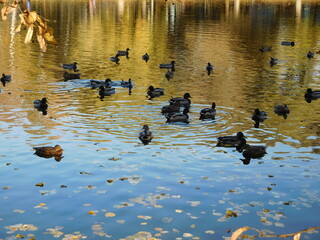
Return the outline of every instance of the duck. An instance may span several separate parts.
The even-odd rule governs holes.
[[[252,116],[252,120],[256,122],[262,122],[266,120],[267,118],[267,113],[264,111],[259,111],[261,110],[257,108],[257,109],[254,110],[254,114]]]
[[[245,159],[249,159],[254,158],[252,159],[261,158],[267,153],[266,151],[267,147],[263,145],[257,145],[253,146],[248,144],[245,144],[243,148],[242,154]]]
[[[170,79],[174,77],[174,71],[172,70],[168,70],[165,74],[166,79],[169,81]]]
[[[104,96],[110,96],[111,94],[115,94],[115,88],[100,86],[99,89],[99,94],[102,99]]]
[[[173,60],[172,59],[171,63],[165,63],[159,64],[160,69],[171,69],[173,72],[175,68],[175,61]]]
[[[273,57],[271,57],[270,60],[270,65],[272,66],[277,64],[278,63],[278,59]]]
[[[188,108],[185,108],[182,113],[170,113],[165,115],[167,119],[166,123],[178,123],[176,122],[185,123],[189,123],[189,122],[188,118],[189,120],[188,112],[189,112]]]
[[[126,56],[128,59],[129,55],[129,50],[131,49],[128,48],[124,51],[118,51],[117,54],[119,56]]]
[[[290,111],[287,105],[285,104],[281,105],[278,105],[274,106],[274,111],[277,115],[285,117],[283,118],[286,119],[288,114],[290,113]]]
[[[142,55],[142,59],[146,62],[148,62],[150,58],[151,57],[147,54],[149,53],[144,53],[146,54]]]
[[[315,100],[319,98],[320,98],[320,91],[318,90],[319,91],[314,91],[310,88],[308,88],[304,96],[306,98],[304,99],[311,100]]]
[[[190,93],[185,93],[183,97],[176,97],[169,100],[170,105],[171,104],[174,104],[176,102],[178,103],[180,107],[190,108],[191,104],[191,100],[188,98],[192,98],[191,97]]]
[[[90,84],[91,88],[95,89],[101,87],[99,86],[109,87],[113,84],[110,83],[112,82],[110,78],[106,78],[104,81],[100,80],[90,80]]]
[[[63,76],[65,80],[80,79],[80,73],[69,73],[65,71],[63,75]]]
[[[117,55],[110,57],[110,61],[115,62],[117,65],[120,60],[119,55],[120,54],[115,54]]]
[[[140,132],[139,137],[140,141],[144,144],[146,145],[151,142],[152,138],[153,140],[153,135],[151,131],[150,132],[149,127],[148,125],[144,125],[142,129],[144,129]]]
[[[47,110],[48,106],[47,102],[48,104],[48,102],[46,98],[45,97],[40,100],[36,100],[32,103],[34,103],[34,107],[40,111],[44,111]]]
[[[246,144],[246,140],[244,135],[243,132],[239,132],[234,136],[226,136],[218,137],[218,142],[216,146],[221,147],[240,147],[245,145]]]
[[[272,47],[270,46],[262,46],[258,49],[262,52],[265,52],[272,51]]]
[[[309,59],[314,57],[314,53],[310,51],[307,53],[307,58],[309,58]]]
[[[56,145],[53,147],[49,146],[37,147],[33,147],[33,148],[35,151],[34,155],[35,154],[41,157],[46,157],[61,156],[63,152],[63,150],[60,145]]]
[[[215,106],[216,108],[216,104],[217,103],[213,102],[211,108],[205,108],[200,111],[200,116],[199,120],[200,120],[213,119],[211,120],[215,119],[216,111]]]
[[[161,108],[161,112],[164,114],[173,113],[180,113],[180,107],[178,102],[175,102],[175,103],[168,105],[166,105]]]
[[[292,46],[296,45],[295,44],[295,42],[293,41],[289,42],[291,41],[283,41],[282,40],[281,45]]]
[[[214,68],[209,61],[206,67],[206,70],[209,76],[211,74]]]
[[[164,89],[162,88],[153,88],[155,87],[151,85],[147,90],[147,94],[150,98],[151,99],[155,97],[160,97],[158,96],[164,95]]]
[[[120,84],[122,87],[128,88],[132,88],[133,86],[133,84],[131,78],[129,78],[128,81],[126,81],[122,80]]]
[[[77,64],[79,63],[75,62],[74,63],[68,64],[64,64],[61,66],[65,69],[71,70],[75,70],[73,71],[75,72],[80,70],[77,70]]]
[[[7,83],[11,81],[11,75],[5,75],[3,72],[1,79],[0,80],[3,86],[5,87],[6,83]]]

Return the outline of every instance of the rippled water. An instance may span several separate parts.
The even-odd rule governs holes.
[[[319,52],[320,13],[318,1],[299,1],[282,3],[277,1],[173,1],[76,1],[31,1],[31,8],[50,21],[49,25],[54,29],[58,45],[49,45],[47,53],[41,53],[36,40],[28,45],[23,44],[26,31],[14,34],[15,27],[18,23],[18,9],[9,15],[7,21],[0,21],[0,71],[12,75],[12,81],[1,88],[0,99],[1,178],[0,219],[0,239],[14,239],[19,233],[29,240],[33,236],[37,239],[99,239],[103,238],[120,239],[144,230],[159,239],[222,239],[231,236],[232,232],[243,226],[249,226],[275,234],[293,233],[311,227],[319,226],[319,151],[319,124],[320,108],[318,100],[307,103],[303,97],[307,87],[319,90],[319,54],[309,60],[306,55],[308,51]],[[266,144],[268,154],[260,159],[252,159],[249,165],[242,164],[242,155],[234,149],[216,147],[217,137],[236,134],[244,131],[248,144]],[[172,97],[181,96],[188,91],[192,97],[189,124],[168,124],[160,109]],[[116,94],[100,99],[97,89],[91,89],[84,84],[89,79],[103,80],[108,77],[113,80],[132,79],[135,85],[130,93],[127,88],[116,87]],[[53,158],[45,159],[32,154],[35,146],[53,146],[59,143],[65,151],[60,162]],[[77,61],[82,80],[64,82],[62,64]],[[199,111],[214,101],[217,105],[216,119],[211,121],[199,121]],[[137,136],[145,123],[149,125],[155,137],[149,145],[142,145]],[[169,82],[164,75],[167,70],[159,69],[158,64],[176,60],[175,76]],[[257,128],[251,118],[255,107],[266,111],[269,117]],[[151,85],[165,89],[165,95],[151,100],[146,97],[146,89]],[[44,115],[33,107],[33,101],[45,97],[49,100],[48,114]],[[273,105],[288,104],[291,111],[286,119],[273,113]],[[122,57],[118,65],[108,60],[118,51],[130,48],[129,58]],[[206,75],[205,66],[209,61],[216,67],[211,75]],[[302,234],[301,239],[319,239],[320,233]],[[259,52],[260,46],[272,46],[272,52]],[[273,66],[269,64],[270,57],[278,57],[279,63]],[[281,45],[281,41],[295,41],[295,47]],[[146,63],[140,57],[147,52],[151,60]],[[237,216],[226,218],[227,211],[233,211]],[[36,183],[44,183],[44,187],[36,187]],[[248,235],[258,235],[252,230]]]

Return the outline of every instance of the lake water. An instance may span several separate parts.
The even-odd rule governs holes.
[[[46,54],[41,52],[35,36],[30,44],[24,45],[26,30],[15,34],[14,30],[19,22],[18,9],[9,15],[7,21],[0,21],[0,73],[11,74],[13,80],[0,89],[0,136],[1,142],[0,165],[0,239],[15,239],[23,235],[25,239],[122,239],[143,231],[158,239],[228,239],[235,230],[241,227],[250,226],[271,234],[288,234],[312,227],[320,226],[320,166],[319,161],[320,145],[320,100],[308,102],[303,98],[307,88],[320,89],[320,55],[315,54],[314,58],[307,58],[308,51],[316,52],[320,50],[320,3],[316,1],[235,1],[185,0],[178,1],[142,0],[80,0],[30,1],[30,8],[49,20],[58,44],[49,44]],[[217,137],[235,134],[240,131],[244,133],[250,145],[267,145],[267,153],[262,159],[252,159],[249,164],[243,164],[241,153],[232,148],[216,147]],[[192,97],[188,124],[168,124],[161,110],[170,98],[183,96],[188,91]],[[130,93],[127,88],[116,87],[116,94],[99,99],[98,90],[85,86],[86,79],[103,80],[107,78],[118,81],[132,79],[134,86]],[[42,158],[33,154],[35,146],[53,146],[59,143],[64,151],[62,159]],[[78,62],[82,80],[64,81],[62,63]],[[199,120],[199,110],[211,106],[212,101],[216,102],[216,119],[208,121]],[[144,124],[148,124],[155,137],[149,145],[143,145],[137,137]],[[173,59],[176,63],[174,77],[168,81],[165,77],[166,70],[158,68],[160,63],[170,63]],[[150,100],[146,96],[146,89],[151,85],[165,89],[165,95]],[[257,127],[251,118],[256,107],[267,112],[267,119]],[[44,115],[33,107],[33,100],[47,98],[49,103],[48,112]],[[274,113],[273,106],[286,103],[291,111],[286,119]],[[108,59],[119,51],[130,47],[129,58],[121,57],[118,65]],[[301,234],[301,239],[320,240],[319,231]],[[209,61],[214,67],[212,74],[208,76],[205,67]],[[272,46],[272,52],[259,52],[260,46]],[[278,65],[270,66],[270,56],[279,59]],[[145,63],[140,56],[147,52],[151,59]],[[281,45],[281,41],[295,41],[295,46]],[[257,235],[256,231],[247,231],[247,235]],[[43,182],[42,188],[35,185]]]

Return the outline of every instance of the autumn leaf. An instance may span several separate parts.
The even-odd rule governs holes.
[[[25,42],[24,40],[25,44],[26,44],[30,42],[32,38],[33,32],[33,25],[32,25],[28,27],[28,30],[25,38]]]
[[[105,217],[114,217],[117,215],[115,213],[109,212],[105,214]]]
[[[39,43],[40,48],[42,52],[46,52],[47,50],[47,48],[45,40],[43,36],[39,34],[37,34],[37,39]]]
[[[247,226],[247,227],[240,228],[235,231],[232,235],[230,240],[237,240],[237,239],[243,232],[247,231],[250,227]]]
[[[295,235],[294,236],[293,240],[300,240],[300,238],[301,234],[299,233]]]
[[[3,8],[2,6],[1,12],[2,20],[6,20],[7,18],[6,14],[7,15],[6,13],[7,7],[8,6],[4,6]]]

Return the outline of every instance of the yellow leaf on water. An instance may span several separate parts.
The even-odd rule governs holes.
[[[299,234],[295,234],[293,240],[300,240],[301,233],[297,233]]]
[[[237,239],[243,232],[247,231],[250,227],[247,226],[247,227],[240,228],[235,231],[232,235],[230,240],[237,240]]]
[[[109,212],[105,214],[105,217],[114,217],[117,215],[115,213]]]
[[[2,7],[1,12],[2,20],[6,20],[7,18],[6,14],[7,6],[3,6],[5,7]]]
[[[92,211],[88,211],[88,214],[91,215],[96,215],[96,211],[90,210]]]
[[[3,189],[8,189],[12,187],[10,186],[7,186],[3,187]]]
[[[176,209],[175,212],[178,213],[182,213],[183,211],[179,209]]]
[[[16,237],[17,239],[24,238],[24,235],[20,234],[17,234]]]

